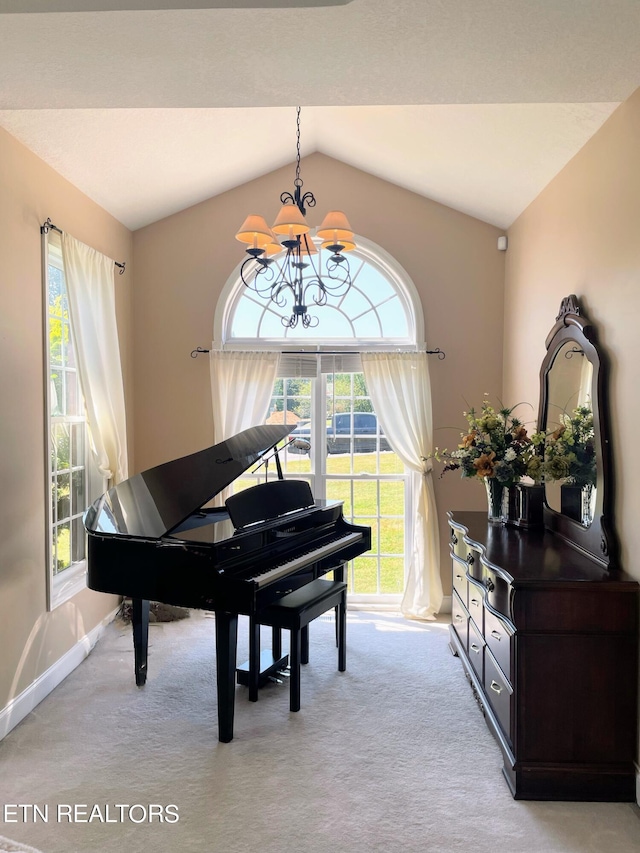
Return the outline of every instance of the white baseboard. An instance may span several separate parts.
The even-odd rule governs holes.
[[[37,678],[21,693],[12,700],[8,704],[0,713],[0,741],[16,726],[86,658],[99,640],[106,627],[115,617],[120,607],[118,607],[80,640],[73,647]]]

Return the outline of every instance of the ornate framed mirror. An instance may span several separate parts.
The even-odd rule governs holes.
[[[613,483],[607,393],[606,360],[598,345],[594,328],[584,315],[575,294],[563,299],[555,323],[546,341],[547,354],[541,366],[538,430],[547,434],[545,449],[544,526],[607,568],[617,568],[618,551],[613,522]]]

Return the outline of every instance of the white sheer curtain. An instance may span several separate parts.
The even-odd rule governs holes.
[[[99,471],[113,485],[128,477],[125,401],[115,307],[114,261],[67,234],[60,235],[73,339],[94,453]]]
[[[405,617],[432,620],[440,609],[443,597],[439,563],[440,557],[438,524],[431,463],[423,460],[432,452],[433,440],[431,394],[429,372],[426,353],[362,353],[362,365],[368,390],[376,413],[390,445],[411,472],[414,517],[412,548],[409,558],[409,571],[401,608]]]
[[[273,387],[276,377],[279,354],[274,352],[254,352],[210,351],[211,391],[212,397],[214,432],[214,443],[218,443],[231,436],[247,428],[263,423],[268,411]]]
[[[214,443],[218,443],[250,427],[263,423],[268,411],[273,387],[276,377],[279,354],[272,352],[259,352],[215,351],[211,350],[210,355],[210,370],[214,433]],[[215,498],[216,505],[222,506],[233,491],[229,486]]]

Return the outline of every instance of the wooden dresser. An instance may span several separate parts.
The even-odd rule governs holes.
[[[635,761],[637,736],[638,634],[638,582],[621,571],[607,571],[548,531],[520,529],[487,521],[486,512],[449,512],[453,574],[451,649],[460,659],[484,717],[501,748],[504,759],[503,773],[515,798],[549,800],[635,801]]]

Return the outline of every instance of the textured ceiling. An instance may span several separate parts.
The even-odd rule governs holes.
[[[292,161],[294,154],[295,104],[303,105],[302,154],[317,150],[505,228],[640,83],[637,46],[640,41],[640,3],[636,0],[538,0],[457,0],[354,0],[349,4],[295,10],[283,8],[221,8],[192,10],[0,15],[0,124],[132,229]]]

